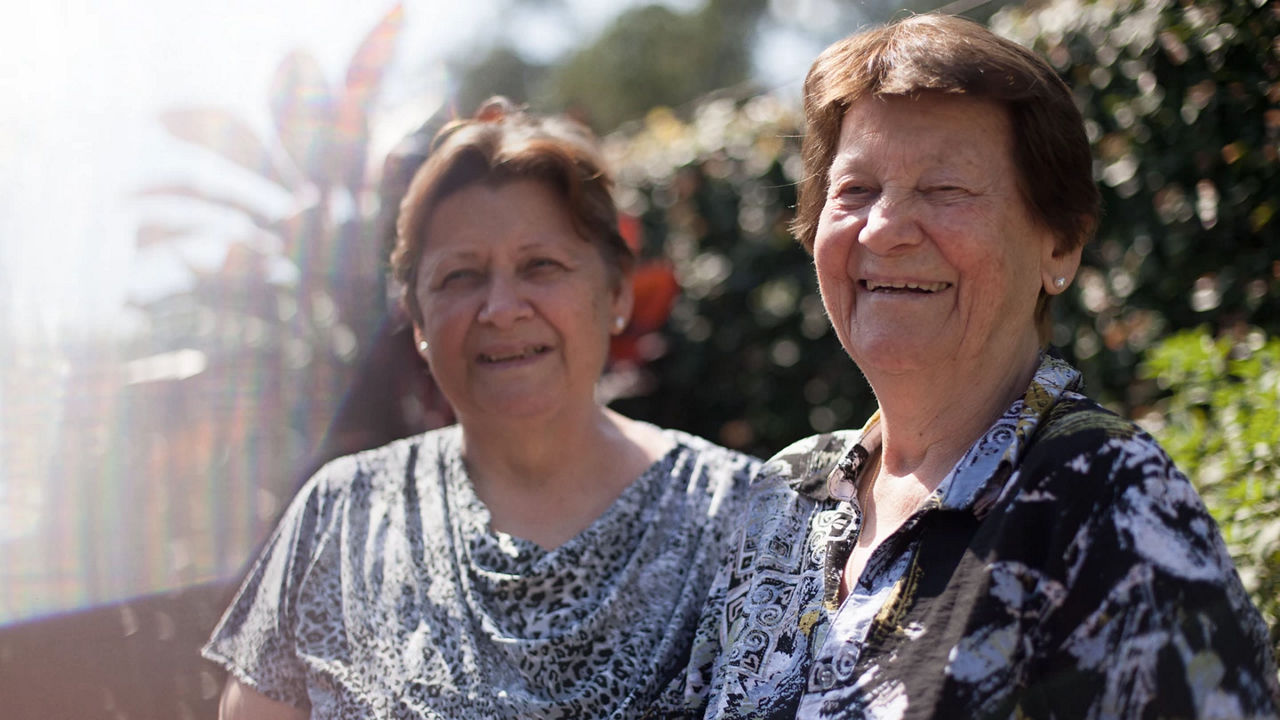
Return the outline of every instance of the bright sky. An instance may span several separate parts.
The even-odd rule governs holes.
[[[170,147],[155,118],[162,108],[201,104],[230,106],[261,126],[266,116],[252,117],[254,109],[265,114],[266,84],[278,59],[293,45],[308,45],[333,74],[360,37],[356,29],[370,26],[378,17],[380,3],[334,3],[328,12],[308,11],[300,0],[283,0],[267,5],[240,0],[222,2],[143,0],[57,0],[39,3],[14,2],[0,31],[0,152],[0,273],[5,312],[19,338],[71,326],[92,328],[112,324],[132,275],[133,234],[139,208],[131,193],[163,175]],[[261,7],[271,7],[275,15],[260,15]]]
[[[271,74],[287,51],[301,47],[316,56],[334,83],[342,78],[345,63],[361,38],[393,4],[388,0],[272,0],[224,0],[214,3],[203,0],[0,0],[4,21],[0,26],[0,336],[49,341],[67,330],[111,330],[121,322],[120,308],[127,293],[182,280],[176,267],[138,264],[132,241],[143,205],[133,194],[146,185],[201,172],[199,154],[167,135],[155,119],[162,109],[203,105],[228,106],[262,131],[268,127],[268,87]],[[499,0],[407,0],[405,29],[376,114],[380,132],[374,140],[386,149],[425,118],[442,96],[445,80],[441,58],[499,33],[508,33],[534,54],[552,57],[569,42],[599,28],[621,8],[638,0],[567,0],[568,16],[501,13]],[[684,10],[697,4],[696,0],[674,0],[668,3]]]

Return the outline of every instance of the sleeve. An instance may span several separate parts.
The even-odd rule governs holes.
[[[788,707],[794,716],[793,693],[775,688],[791,679],[794,658],[807,652],[815,622],[803,610],[821,607],[820,559],[807,552],[813,501],[797,492],[813,473],[812,466],[826,463],[830,434],[799,440],[765,463],[755,464],[747,485],[738,487],[726,541],[695,629],[687,666],[673,678],[645,718],[726,718],[776,716],[770,709],[778,702]],[[772,586],[789,585],[775,597],[782,606],[765,608],[782,638],[771,641],[785,646],[781,670],[757,665],[769,661],[764,646],[755,642],[764,635],[745,618],[744,604],[760,566],[760,555],[768,555]],[[736,667],[735,653],[750,655],[748,672]],[[802,584],[805,577],[813,581],[806,590],[790,588],[789,583]],[[742,676],[769,678],[743,687]]]
[[[706,558],[716,563],[700,605],[700,609],[693,631],[685,666],[679,669],[642,714],[644,718],[669,720],[702,718],[707,705],[713,665],[722,646],[720,628],[729,576],[730,559],[742,533],[741,522],[752,477],[761,465],[759,459],[717,448],[715,452],[715,477],[708,516],[713,526],[710,535],[718,548]]]
[[[325,517],[332,503],[325,502],[325,476],[334,468],[333,463],[308,481],[294,498],[202,651],[204,657],[223,666],[241,682],[270,698],[300,708],[309,708],[305,667],[296,653],[294,637],[299,597],[310,570],[324,543]]]
[[[1085,717],[1188,717],[1275,718],[1280,691],[1264,622],[1250,602],[1228,554],[1218,528],[1192,486],[1153,439],[1135,428],[1131,433],[1110,434],[1096,450],[1078,453],[1061,468],[1061,477],[1088,486],[1093,501],[1068,510],[1060,526],[1065,597],[1052,618],[1050,663],[1082,680],[1068,698],[1057,692],[1052,712],[1065,712],[1061,702],[1080,703],[1065,715]]]
[[[740,528],[731,534],[730,542],[723,553],[695,628],[687,666],[674,677],[644,714],[644,718],[669,720],[702,718],[707,708],[713,676],[713,667],[723,647],[722,622],[725,615],[725,602],[730,573],[731,548],[735,548],[742,532]]]

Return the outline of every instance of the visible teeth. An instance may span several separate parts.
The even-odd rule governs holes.
[[[869,280],[863,281],[868,290],[874,291],[883,289],[892,290],[909,290],[929,293],[942,291],[948,287],[949,283],[944,282],[928,283],[904,282],[880,282]]]
[[[520,353],[508,355],[498,356],[483,354],[480,355],[480,359],[485,362],[495,363],[522,359],[548,351],[548,346],[539,345],[530,348]]]

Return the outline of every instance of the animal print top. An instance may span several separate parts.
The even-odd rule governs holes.
[[[1263,621],[1247,599],[1216,527],[1191,485],[1149,435],[1076,393],[1079,374],[1063,361],[1046,356],[1026,393],[972,447],[928,500],[874,551],[855,587],[841,603],[837,587],[862,522],[854,488],[869,453],[880,443],[876,417],[861,431],[831,433],[803,439],[765,463],[751,485],[742,529],[730,540],[729,560],[714,583],[695,641],[689,671],[668,688],[662,717],[761,718],[1275,718],[1280,694]]]
[[[553,551],[488,528],[488,512],[472,490],[460,454],[461,430],[456,425],[331,462],[306,484],[291,505],[203,652],[264,696],[312,711],[312,718],[624,718],[638,715],[686,661],[692,631],[722,550],[727,523],[738,515],[740,492],[758,461],[677,431],[663,431],[675,446],[630,485],[606,512],[579,535]]]

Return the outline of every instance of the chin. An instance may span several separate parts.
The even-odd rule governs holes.
[[[566,407],[566,395],[544,391],[535,391],[528,393],[511,393],[484,404],[487,412],[512,419],[530,419],[542,417],[557,413]]]
[[[895,358],[876,357],[871,359],[855,359],[854,363],[869,379],[876,376],[892,376],[907,375],[924,370],[928,367],[925,363],[909,360],[903,360]]]
[[[553,403],[544,401],[528,400],[517,400],[491,405],[486,409],[488,414],[514,420],[519,419],[533,419],[546,416],[557,409]]]
[[[948,356],[945,352],[941,352],[936,342],[928,342],[920,338],[905,338],[898,336],[877,338],[872,340],[863,339],[856,344],[848,343],[844,345],[846,352],[863,372],[874,371],[884,372],[896,375],[926,369],[935,365],[940,358]]]

